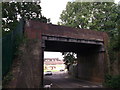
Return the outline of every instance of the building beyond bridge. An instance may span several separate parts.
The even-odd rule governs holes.
[[[63,60],[61,60],[58,58],[45,58],[44,61],[44,71],[57,71],[64,70],[65,69],[65,65]]]

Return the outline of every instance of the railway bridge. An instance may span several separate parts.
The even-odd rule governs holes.
[[[108,64],[107,52],[108,36],[105,32],[101,32],[87,29],[80,29],[57,25],[42,23],[38,21],[34,21],[30,20],[32,21],[27,21],[25,27],[25,34],[28,39],[27,43],[25,47],[24,56],[22,56],[27,58],[25,59],[24,57],[24,63],[21,67],[21,72],[22,72],[18,78],[18,81],[19,87],[36,88],[42,87],[43,83],[43,75],[44,51],[48,51],[67,52],[73,52],[77,53],[78,66],[77,73],[78,73],[77,77],[83,79],[91,81],[96,82],[102,83],[104,80],[104,76],[107,71],[108,71],[108,67],[107,62]],[[26,80],[23,83],[22,79]],[[21,87],[20,85],[21,83]]]

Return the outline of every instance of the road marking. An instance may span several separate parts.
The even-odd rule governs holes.
[[[98,87],[100,86],[90,86],[94,88]]]
[[[99,85],[99,87],[103,87],[103,85]]]
[[[67,76],[65,77],[63,78],[70,78]]]
[[[81,87],[89,88],[91,86],[83,86]]]

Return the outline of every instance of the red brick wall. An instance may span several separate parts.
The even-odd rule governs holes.
[[[49,24],[41,23],[37,21],[28,21],[25,27],[25,33],[28,39],[34,40],[38,39],[37,40],[42,42],[42,35],[47,35],[54,36],[65,37],[78,39],[95,40],[99,41],[103,41],[105,49],[107,50],[108,37],[106,33],[102,32],[100,32],[92,30],[83,29],[79,29],[63,26]],[[84,76],[81,78],[87,78],[92,79],[98,81],[102,81],[103,79],[104,71],[106,71],[102,69],[104,69],[104,65],[108,62],[107,54],[106,52],[103,54],[97,54],[99,56],[94,56],[95,54],[91,55],[94,57],[89,56],[89,57],[86,56],[83,58],[88,57],[86,58],[87,62],[79,65],[84,65],[81,69],[82,69],[81,72],[86,68],[86,69],[91,70],[92,73],[84,73],[80,75]],[[35,58],[32,53],[34,53],[34,47],[37,47],[41,48],[43,46],[35,46],[35,43],[31,43],[30,45],[34,44],[33,45],[33,51],[31,51],[31,54],[29,55],[33,56],[33,60],[35,60]],[[36,60],[41,60],[41,62],[40,63],[36,63],[38,67],[42,61],[43,57],[41,56]],[[41,76],[43,72],[42,69],[39,74],[39,71],[37,75],[41,75],[39,76],[41,77],[43,76]],[[90,67],[91,64],[95,65],[94,67]],[[38,80],[39,82],[42,82],[42,78],[41,79],[41,81],[39,80]],[[34,83],[37,85],[38,87],[38,83]],[[90,59],[89,62],[87,59]],[[43,66],[43,63],[40,65]],[[89,66],[85,66],[88,64]],[[93,63],[91,62],[92,60],[93,62]],[[35,74],[32,75],[35,76]],[[96,61],[94,60],[97,59]],[[31,62],[33,61],[28,61]],[[95,66],[98,65],[100,66]],[[81,59],[83,60],[85,59]],[[34,80],[36,80],[35,78]],[[41,84],[43,83],[39,83]],[[42,52],[43,54],[43,51]],[[36,70],[36,67],[35,68]]]
[[[26,25],[26,30],[25,28],[26,35],[30,38],[37,38],[35,37],[41,38],[41,35],[45,35],[56,36],[64,37],[75,38],[80,39],[95,40],[99,40],[103,41],[104,39],[105,34],[104,32],[100,32],[92,30],[84,29],[78,29],[69,27],[56,25],[50,24],[41,23],[37,21],[29,21],[29,25],[30,26]]]

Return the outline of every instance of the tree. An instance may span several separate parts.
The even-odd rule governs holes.
[[[63,57],[64,59],[65,65],[67,66],[68,72],[69,70],[69,66],[75,62],[76,60],[75,53],[71,52],[65,52],[61,54],[65,56]]]
[[[64,9],[60,17],[61,21],[57,23],[60,25],[63,25],[72,27],[77,28],[85,28],[98,31],[102,31],[107,32],[110,38],[109,53],[113,54],[113,49],[118,50],[119,47],[120,49],[120,28],[119,30],[120,22],[120,5],[118,5],[112,2],[68,2],[66,6],[66,7],[65,11]],[[110,56],[111,60],[113,57],[114,56]],[[64,57],[67,57],[67,53]]]
[[[14,2],[16,1],[12,2],[3,2],[2,5],[2,24],[3,34],[5,31],[9,31],[13,30],[14,27],[12,27],[17,25],[15,25],[19,20],[21,17],[24,21],[27,20],[32,20],[30,19],[35,20],[39,20],[39,21],[47,23],[49,21],[46,17],[42,16],[41,11],[40,0],[37,0],[37,2]]]
[[[116,36],[117,32],[117,27],[118,23],[117,22],[119,14],[120,13],[118,9],[118,5],[113,3],[114,2],[68,2],[66,8],[66,10],[63,10],[63,11],[60,18],[61,20],[62,21],[57,24],[69,26],[76,28],[84,28],[100,31],[104,31],[108,32],[111,37],[112,37]]]
[[[75,53],[69,52],[65,52],[67,53],[62,53],[63,56],[64,54],[64,61],[66,65],[69,64],[73,64],[74,62],[75,60],[76,62]]]

